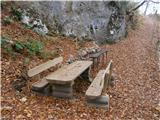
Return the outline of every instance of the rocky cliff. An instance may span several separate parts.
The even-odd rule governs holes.
[[[126,25],[125,14],[127,3],[127,2],[102,1],[82,1],[84,2],[76,1],[58,1],[34,2],[26,2],[22,1],[24,2],[15,2],[15,4],[24,9],[28,12],[30,16],[41,19],[46,25],[49,30],[55,33],[59,33],[67,36],[71,36],[76,37],[80,40],[85,39],[91,39],[100,42],[104,42],[107,40],[112,41],[117,40],[122,37],[125,36],[126,32]]]

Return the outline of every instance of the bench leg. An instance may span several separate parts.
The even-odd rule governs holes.
[[[109,96],[107,95],[105,96],[101,96],[95,99],[87,99],[87,104],[90,106],[94,107],[98,107],[103,108],[108,110],[109,108]]]
[[[36,89],[32,87],[32,91],[38,95],[43,95],[50,96],[51,94],[51,87],[52,86],[49,85],[45,86],[45,87],[40,89]]]
[[[92,66],[94,72],[95,66],[95,60],[96,59],[92,58],[93,63]]]
[[[104,65],[105,59],[105,55],[103,53],[102,58],[102,68]]]
[[[84,71],[84,72],[79,76],[85,80],[89,80],[91,83],[93,79],[92,80],[91,71],[91,67],[90,67]]]
[[[72,98],[73,96],[73,85],[71,84],[66,84],[62,85],[58,84],[54,84],[53,86],[52,84],[52,94],[54,97],[63,98]]]

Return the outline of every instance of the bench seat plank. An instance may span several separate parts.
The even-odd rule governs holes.
[[[97,75],[95,79],[93,81],[89,87],[86,92],[86,97],[91,98],[89,99],[93,98],[96,98],[100,96],[101,96],[103,88],[107,86],[105,85],[108,85],[109,79],[111,79],[111,74],[112,64],[112,60],[111,60],[108,65],[106,69],[104,70],[100,70]]]
[[[105,73],[105,70],[100,70],[97,75],[96,78],[95,78],[86,92],[86,96],[91,98],[95,98],[100,96],[102,92],[103,87],[102,86],[103,82],[102,84],[103,80],[103,77]]]
[[[32,90],[37,90],[37,91],[42,89],[46,87],[49,83],[48,82],[44,77],[42,80],[38,81],[33,84],[32,85]]]
[[[52,60],[47,61],[49,62],[44,63],[33,68],[28,71],[28,76],[31,77],[40,73],[44,71],[45,70],[49,69],[51,67],[55,66],[57,64],[62,62],[63,61],[63,57],[59,57]]]
[[[56,71],[47,76],[46,78],[50,83],[54,83],[65,84],[73,81],[74,80],[88,68],[92,65],[92,61],[77,61],[73,63],[68,65],[64,66]]]

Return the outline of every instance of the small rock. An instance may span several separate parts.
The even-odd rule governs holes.
[[[24,97],[19,100],[22,102],[26,102],[28,100],[26,99],[28,98]]]
[[[10,110],[14,108],[10,106],[9,106],[5,106],[0,109],[5,110]]]
[[[16,118],[17,119],[24,119],[25,117],[26,116],[19,114],[21,115],[17,115]]]
[[[160,114],[160,106],[158,106],[154,109]]]
[[[114,30],[113,32],[111,29],[110,34],[114,34]]]
[[[51,119],[55,118],[51,115],[48,115],[49,120],[50,119]]]
[[[85,55],[86,57],[87,53],[85,50],[82,50],[80,54],[80,56],[84,57]]]
[[[23,24],[27,24],[28,26],[30,19],[29,17],[24,15],[22,18],[22,22]]]
[[[75,60],[74,56],[72,55],[70,55],[68,61],[67,59],[67,63],[69,63],[69,64],[74,62]]]

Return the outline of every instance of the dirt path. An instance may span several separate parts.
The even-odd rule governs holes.
[[[157,39],[155,39],[156,35],[160,35],[160,31],[155,33],[156,30],[154,21],[148,18],[148,19],[144,21],[144,25],[141,25],[138,30],[134,31],[127,39],[117,44],[109,46],[110,51],[109,54],[109,58],[114,60],[114,71],[117,75],[116,87],[111,92],[112,97],[111,100],[111,110],[113,116],[118,116],[113,118],[121,119],[146,120],[152,120],[156,119],[158,120],[158,116],[152,112],[154,108],[160,101],[160,71],[158,67],[158,59],[156,55],[156,45]]]

